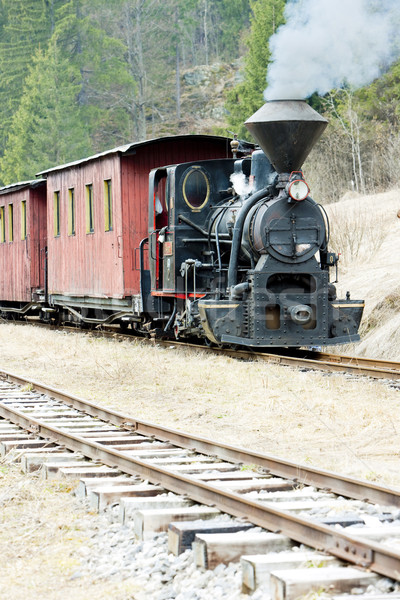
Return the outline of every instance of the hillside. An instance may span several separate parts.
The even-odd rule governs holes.
[[[400,208],[400,190],[394,190],[384,193],[365,196],[347,194],[337,203],[325,207],[330,217],[332,229],[331,244],[336,251],[341,253],[339,269],[338,297],[343,297],[349,289],[352,298],[365,299],[366,304],[361,331],[362,341],[358,344],[354,344],[346,348],[349,354],[400,360],[400,219],[397,215]]]
[[[197,133],[212,134],[216,131],[222,131],[226,136],[227,130],[226,120],[227,112],[225,107],[226,95],[241,79],[240,70],[241,60],[237,60],[231,63],[216,62],[211,65],[200,65],[184,71],[181,80],[181,119],[177,125],[176,120],[176,115],[171,113],[169,117],[170,121],[168,125],[170,132],[182,134],[189,133]]]

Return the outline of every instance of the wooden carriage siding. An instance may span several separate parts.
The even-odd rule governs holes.
[[[0,188],[0,264],[2,271],[7,275],[0,278],[0,297],[2,301],[30,302],[36,292],[44,287],[44,252],[47,241],[46,198],[46,183],[45,179],[41,179],[13,184]]]
[[[139,246],[142,239],[148,236],[148,182],[151,169],[177,163],[231,157],[229,138],[215,136],[189,135],[149,140],[116,148],[91,157],[44,171],[37,175],[47,178],[48,290],[50,295],[64,295],[68,297],[85,297],[122,299],[140,293]]]

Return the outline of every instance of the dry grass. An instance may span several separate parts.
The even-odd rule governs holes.
[[[341,375],[328,376],[322,373],[304,372],[261,362],[249,363],[203,353],[146,345],[136,341],[117,341],[106,338],[94,338],[81,333],[67,333],[3,324],[0,328],[0,341],[2,352],[0,367],[35,378],[132,415],[136,418],[156,422],[169,427],[192,431],[200,435],[328,468],[368,477],[379,476],[400,483],[397,466],[400,443],[400,425],[397,419],[400,397],[397,392],[378,382],[354,379]]]
[[[363,204],[362,200],[358,200],[355,198],[348,202],[347,210],[343,211],[343,203],[335,204],[329,206],[329,212],[331,216],[331,230],[330,243],[332,250],[340,254],[342,263],[348,267],[357,260],[364,262],[379,251],[386,237],[386,233],[391,220],[391,215],[387,213],[375,213],[373,220]]]
[[[400,312],[400,287],[399,287],[388,294],[378,303],[364,320],[362,327],[362,335],[363,337],[374,330],[381,328],[388,322],[391,322],[399,316]]]
[[[81,546],[90,546],[90,537],[93,531],[90,527],[90,521],[97,518],[84,512],[71,494],[65,493],[70,489],[69,485],[59,481],[50,481],[43,480],[34,475],[22,475],[16,466],[8,465],[3,462],[0,466],[0,546],[2,559],[0,571],[0,595],[2,599],[23,600],[29,599],[63,600],[68,597],[77,600],[84,600],[95,597],[99,600],[121,600],[134,599],[135,585],[134,581],[126,581],[122,584],[117,582],[94,582],[84,577],[74,580],[73,575],[81,566],[82,559],[80,553]]]
[[[92,338],[82,333],[70,334],[0,323],[1,368],[40,380],[142,418],[230,443],[300,461],[373,479],[381,479],[400,485],[398,462],[400,443],[399,411],[400,395],[377,382],[299,371],[263,363],[248,363],[211,355],[145,345],[132,341],[117,341],[106,338]],[[2,568],[0,572],[0,598],[43,600],[59,600],[70,597],[79,600],[95,597],[99,600],[135,600],[135,582],[93,582],[88,578],[71,579],[81,560],[78,548],[90,545],[88,520],[96,517],[84,515],[64,484],[38,480],[33,476],[21,476],[15,467],[4,465],[0,468],[0,551],[2,555]]]
[[[342,251],[339,272],[338,297],[344,297],[347,290],[351,291],[352,298],[365,299],[364,323],[361,330],[363,341],[349,352],[364,356],[373,356],[400,361],[400,342],[399,315],[397,309],[387,310],[391,297],[398,295],[400,280],[400,220],[397,216],[400,206],[400,193],[396,190],[385,193],[362,197],[346,197],[339,203],[326,207],[333,223],[347,223],[348,239],[339,244],[336,236],[336,251]],[[351,220],[348,215],[358,214],[360,221],[355,220],[351,229]],[[352,256],[350,249],[352,243],[356,250],[356,257]],[[371,328],[370,317],[376,323]],[[335,232],[332,240],[335,244]]]

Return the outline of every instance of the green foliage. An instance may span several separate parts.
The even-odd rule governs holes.
[[[0,161],[3,183],[9,183],[33,178],[38,171],[52,166],[83,157],[91,152],[90,142],[83,111],[77,106],[76,101],[80,88],[80,73],[67,59],[61,57],[58,47],[54,42],[45,53],[39,49],[34,58],[32,66],[26,79],[24,90],[20,105],[13,117],[8,143],[3,157]]]
[[[51,34],[52,21],[50,7],[60,4],[60,0],[51,2],[44,0],[2,0],[1,7],[0,69],[1,74],[0,97],[0,118],[2,125],[0,136],[0,152],[4,149],[7,133],[13,115],[18,107],[25,79],[28,71],[28,67],[37,48],[46,46],[46,42]]]
[[[223,60],[228,61],[236,58],[241,41],[242,35],[249,25],[250,19],[250,0],[221,0],[211,3],[212,9],[212,21],[216,30],[216,54]]]
[[[62,55],[66,57],[79,73],[79,88],[76,98],[77,105],[88,125],[94,151],[100,151],[112,146],[120,145],[126,141],[126,132],[128,128],[128,116],[123,104],[123,98],[135,88],[135,83],[128,71],[125,58],[126,48],[123,43],[110,35],[101,25],[101,20],[106,23],[111,19],[109,4],[105,4],[103,0],[92,0],[89,4],[78,0],[69,0],[56,12],[57,20],[54,37]]]
[[[235,60],[238,56],[241,40],[249,22],[250,0],[122,0],[113,3],[107,0],[0,0],[0,114],[2,125],[0,148],[3,181],[25,178],[57,161],[78,157],[83,148],[96,152],[129,141],[176,131],[178,125],[170,119],[181,96],[175,73],[198,64],[207,64],[220,60]],[[54,84],[63,92],[63,98],[54,96]],[[59,119],[58,110],[64,110],[68,118]],[[66,123],[77,129],[66,134]],[[53,69],[55,64],[60,69],[59,80]],[[41,74],[39,64],[47,72]],[[69,139],[64,148],[63,139]],[[26,156],[27,146],[31,152]]]
[[[270,59],[269,40],[271,36],[283,22],[283,15],[285,0],[251,0],[250,5],[252,10],[250,35],[247,40],[248,52],[245,58],[244,79],[228,95],[226,106],[230,114],[229,119],[229,125],[243,138],[250,137],[243,124],[263,103],[263,93],[266,87],[266,74]]]
[[[400,61],[397,61],[381,78],[377,79],[370,85],[358,91],[357,96],[364,114],[369,118],[387,122],[392,127],[398,128],[400,121]]]
[[[167,9],[170,15],[177,15],[176,25],[172,34],[173,38],[178,34],[181,57],[186,66],[190,61],[193,65],[208,64],[214,61],[230,61],[238,57],[241,37],[249,22],[250,8],[249,4],[250,0],[166,0]],[[175,20],[167,17],[167,23]]]
[[[206,115],[204,123],[198,115],[204,106],[212,102],[205,87],[181,86],[183,73],[194,68],[222,62],[231,69],[243,54],[242,80],[232,87],[226,97],[226,107],[230,114],[225,128],[220,117],[214,131],[223,134],[230,129],[244,138],[250,138],[243,122],[262,105],[268,67],[270,60],[269,39],[283,22],[286,0],[90,0],[0,0],[0,117],[2,125],[0,136],[1,178],[5,182],[29,178],[43,168],[135,140],[177,133],[210,131],[212,127]],[[392,65],[385,75],[361,90],[334,90],[324,99],[315,94],[308,101],[318,112],[327,114],[330,124],[317,148],[305,163],[315,190],[324,199],[334,200],[348,189],[373,191],[400,183],[397,165],[400,159],[400,61]],[[214,85],[221,98],[224,86]]]

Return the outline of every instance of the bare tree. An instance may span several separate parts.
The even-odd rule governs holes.
[[[178,13],[173,10],[175,6],[173,0],[124,0],[119,14],[117,34],[126,47],[126,61],[128,71],[134,82],[130,97],[125,97],[126,108],[131,117],[133,129],[133,136],[139,139],[146,139],[147,133],[147,123],[151,121],[153,129],[156,118],[163,121],[162,111],[167,109],[166,99],[173,99],[173,89],[174,85],[173,72],[170,68],[175,58],[178,72],[175,78],[179,78],[179,41],[175,41],[173,34]],[[177,102],[177,112],[179,115],[179,107]],[[176,82],[177,89],[180,82]]]
[[[366,189],[361,148],[361,130],[362,126],[359,114],[353,107],[354,99],[354,92],[348,89],[344,89],[340,91],[340,109],[338,109],[337,97],[337,93],[331,92],[327,99],[327,103],[330,110],[340,124],[346,136],[350,143],[351,152],[354,187],[357,192],[365,193]]]
[[[123,39],[127,48],[127,61],[130,73],[137,84],[136,90],[136,94],[132,95],[129,104],[129,111],[133,120],[136,125],[136,131],[138,139],[146,139],[146,116],[145,112],[146,100],[146,72],[144,58],[143,38],[144,38],[144,11],[148,0],[129,0],[123,3],[121,14],[121,28],[123,35]]]

